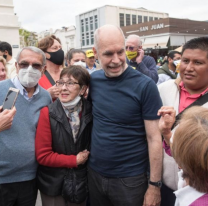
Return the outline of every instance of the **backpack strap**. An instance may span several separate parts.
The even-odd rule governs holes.
[[[208,93],[206,93],[200,97],[195,101],[187,107],[181,112],[176,116],[176,119],[171,129],[171,130],[174,129],[175,126],[177,126],[178,122],[180,119],[184,111],[193,106],[200,106],[206,103],[207,101],[208,103]]]
[[[51,84],[53,87],[55,84],[55,82],[47,70],[46,69],[44,73]]]

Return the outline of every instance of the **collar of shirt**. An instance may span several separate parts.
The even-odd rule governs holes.
[[[5,62],[10,65],[11,65],[15,63],[17,61],[13,58],[11,58],[8,62]]]
[[[203,193],[199,192],[192,187],[191,188],[188,184],[188,186],[186,186],[174,192],[176,196],[176,201],[175,206],[188,206],[192,203],[197,199],[201,197],[201,196],[205,194],[206,193]]]
[[[204,91],[199,94],[195,94],[191,95],[184,86],[183,82],[182,81],[179,85],[180,89],[180,97],[179,112],[183,111],[183,110],[191,104],[201,96],[205,94],[208,90],[208,88],[204,90]]]
[[[170,72],[175,75],[176,73],[169,69]]]
[[[86,64],[86,68],[90,74],[95,71],[96,71],[96,65],[94,64],[92,69],[90,69]]]
[[[28,92],[26,90],[21,84],[17,76],[15,76],[15,77],[11,79],[12,83],[14,84],[16,88],[20,90],[20,94],[23,95],[23,96],[26,100],[31,101],[33,97],[39,93],[39,86],[37,85],[35,89],[35,92],[34,92],[32,97],[29,98],[28,96]]]

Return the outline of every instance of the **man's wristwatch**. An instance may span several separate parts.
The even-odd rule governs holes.
[[[160,188],[162,187],[162,181],[154,182],[153,182],[149,180],[149,184]]]

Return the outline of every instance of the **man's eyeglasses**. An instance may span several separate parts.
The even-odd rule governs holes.
[[[60,81],[56,81],[56,86],[58,87],[62,87],[64,84],[67,88],[72,87],[77,84],[80,85],[79,83],[71,81],[67,82],[62,81],[58,80]]]
[[[133,51],[135,47],[130,46],[126,46],[126,50],[128,50]]]
[[[23,62],[25,63],[18,63],[18,64],[21,69],[28,68],[30,65],[28,62]],[[35,69],[36,69],[40,70],[43,66],[43,65],[35,63],[33,64],[31,64],[31,66]]]

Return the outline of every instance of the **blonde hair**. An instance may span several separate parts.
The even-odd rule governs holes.
[[[6,73],[6,80],[8,78],[7,74],[8,70],[6,65],[6,61],[1,55],[0,58],[0,63],[1,61],[3,65],[4,65]]]
[[[183,178],[189,181],[187,183],[198,191],[208,193],[208,109],[199,106],[195,106],[188,109],[183,114],[178,127],[174,133],[173,142],[171,146],[172,154],[174,158],[178,164],[183,170]]]

